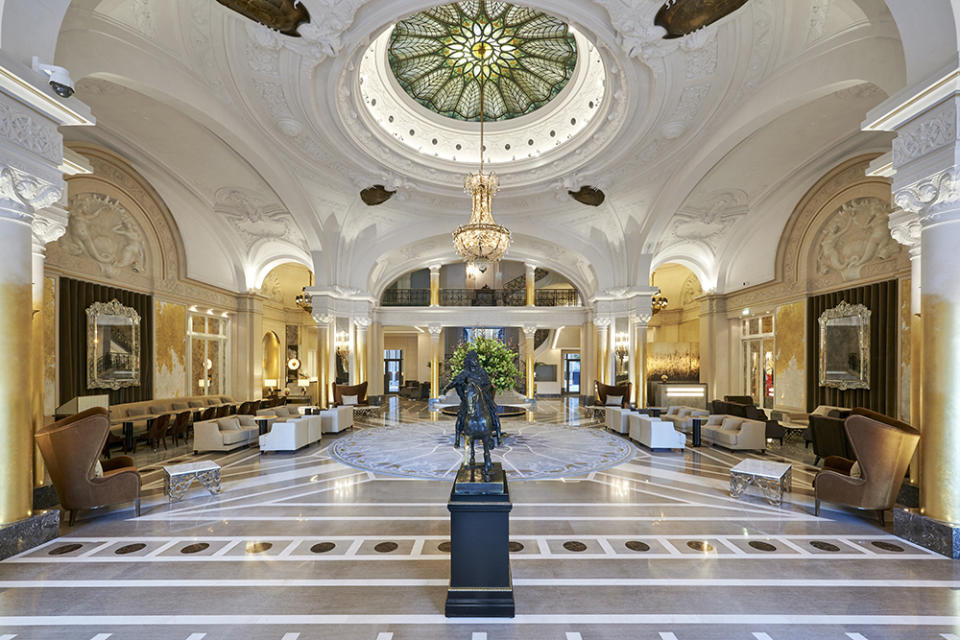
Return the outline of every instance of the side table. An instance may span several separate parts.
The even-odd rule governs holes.
[[[730,488],[731,497],[739,498],[750,484],[757,486],[762,492],[764,496],[771,504],[778,505],[782,503],[783,493],[791,491],[792,487],[792,465],[783,463],[770,462],[754,459],[745,459],[731,469]]]
[[[167,494],[170,502],[178,502],[183,498],[193,481],[195,479],[213,495],[219,494],[221,490],[221,466],[212,461],[197,462],[163,466],[164,480],[164,490]]]

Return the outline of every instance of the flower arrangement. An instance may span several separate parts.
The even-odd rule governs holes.
[[[450,357],[448,362],[452,376],[456,376],[462,371],[464,358],[470,350],[476,351],[481,365],[490,377],[493,386],[498,392],[512,389],[520,376],[520,372],[515,364],[518,354],[501,341],[478,336],[474,341],[461,343]]]

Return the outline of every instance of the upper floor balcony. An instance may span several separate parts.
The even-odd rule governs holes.
[[[457,307],[526,307],[526,291],[522,289],[497,289],[482,288],[478,289],[439,289],[439,305]],[[381,307],[425,307],[430,305],[430,289],[410,289],[388,288],[381,298]],[[534,304],[539,307],[559,307],[582,306],[582,299],[575,289],[541,289],[535,291]]]

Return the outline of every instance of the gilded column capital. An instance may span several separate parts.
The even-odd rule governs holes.
[[[371,319],[368,317],[355,317],[353,321],[358,331],[366,332],[371,324]]]
[[[536,333],[537,329],[538,329],[536,325],[524,325],[522,328],[523,333],[527,339],[533,339]]]
[[[312,314],[312,316],[317,324],[322,327],[325,327],[331,323],[335,320],[335,316],[331,314],[325,313],[316,312]]]
[[[612,322],[612,318],[608,316],[598,316],[593,319],[593,322],[597,329],[601,331],[605,331],[611,326]]]
[[[438,324],[429,324],[428,329],[431,339],[434,343],[439,342],[441,334],[443,329],[442,325]]]

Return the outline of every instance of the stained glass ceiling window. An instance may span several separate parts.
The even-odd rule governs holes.
[[[575,39],[567,24],[540,11],[491,0],[473,0],[444,5],[426,10],[398,23],[391,34],[388,50],[388,60],[394,75],[405,91],[423,106],[444,116],[467,121],[479,120],[482,83],[484,116],[488,120],[503,120],[527,114],[546,104],[562,90],[569,80],[576,65],[577,51]]]

